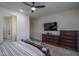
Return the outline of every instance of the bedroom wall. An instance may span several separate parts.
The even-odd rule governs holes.
[[[29,16],[22,14],[21,13],[10,10],[0,7],[0,42],[4,41],[3,40],[3,20],[4,16],[10,15],[14,15],[17,16],[17,40],[25,39],[29,39],[30,33],[29,20]]]
[[[34,20],[35,19],[31,20],[31,37],[38,40],[42,40],[41,37],[42,37],[41,34],[44,33],[50,32],[51,33],[56,35],[60,35],[59,29],[60,30],[79,30],[79,9],[75,9],[67,11],[66,11],[54,14],[48,16],[42,17],[38,19]],[[58,31],[44,31],[43,23],[44,25],[44,23],[55,22],[55,20],[58,24]]]

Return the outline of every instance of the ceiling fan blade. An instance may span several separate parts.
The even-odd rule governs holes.
[[[32,7],[31,5],[25,2],[23,2],[24,4],[29,6]]]
[[[35,8],[42,8],[47,7],[45,5],[41,5],[39,6],[35,6]]]

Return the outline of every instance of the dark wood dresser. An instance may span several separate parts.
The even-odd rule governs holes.
[[[59,36],[55,35],[47,34],[42,34],[42,40],[43,42],[55,45],[58,45],[59,41]]]
[[[79,42],[78,44],[79,40],[78,36],[79,37],[78,35],[78,31],[74,31],[62,30],[61,32],[60,30],[60,35],[59,36],[55,35],[50,34],[52,35],[48,34],[42,34],[42,41],[49,44],[56,45],[60,47],[68,48],[69,49],[77,51],[79,50],[78,45],[79,47]]]
[[[78,45],[77,47],[78,43],[77,45],[78,36],[77,38],[78,34],[77,36],[78,32],[79,31],[60,31],[60,37],[59,42],[60,46],[67,48],[72,49],[77,51],[78,47],[77,49]]]

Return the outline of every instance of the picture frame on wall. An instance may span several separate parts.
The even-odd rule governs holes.
[[[44,26],[44,31],[57,31],[57,22],[54,22],[50,23],[45,23]]]

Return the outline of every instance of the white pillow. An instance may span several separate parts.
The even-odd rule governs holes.
[[[28,41],[32,42],[32,40],[30,39],[26,39],[26,41]]]

